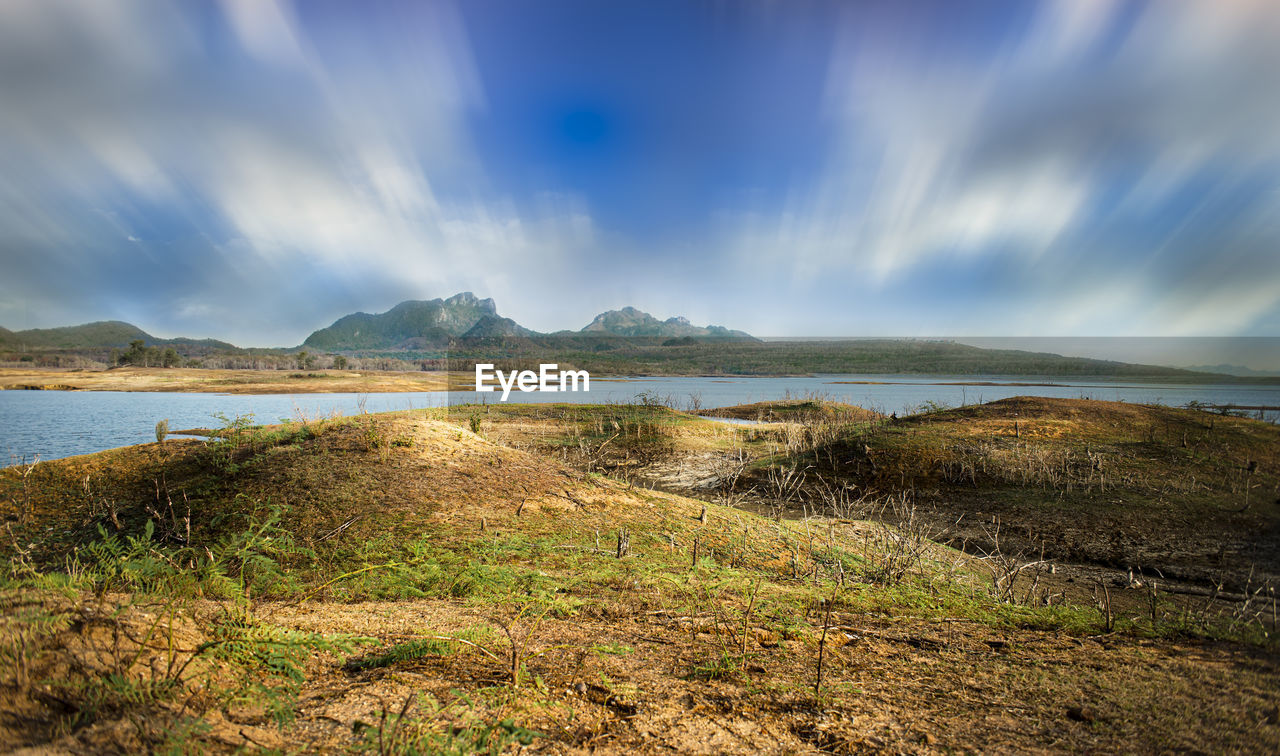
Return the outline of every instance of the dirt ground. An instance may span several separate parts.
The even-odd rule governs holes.
[[[732,467],[739,433],[751,454],[778,455],[788,435],[774,426],[732,426],[651,409],[562,407],[400,412],[253,429],[212,441],[149,444],[0,472],[1,551],[11,566],[0,588],[0,746],[26,753],[238,752],[405,753],[439,752],[652,753],[1280,753],[1280,659],[1272,639],[1218,625],[1179,625],[1182,609],[1172,597],[1147,621],[1140,587],[1114,585],[1115,601],[1103,615],[1082,587],[1100,575],[1070,564],[1042,577],[1041,589],[1066,594],[1058,603],[992,597],[981,561],[934,542],[897,578],[883,572],[911,544],[910,534],[879,522],[845,518],[776,519],[726,504],[715,483]],[[214,599],[214,574],[242,578],[247,553],[282,574],[277,588],[237,587],[234,597]],[[311,635],[363,638],[352,649],[307,652],[295,677],[279,645]],[[292,683],[285,719],[274,719],[264,701]],[[625,475],[601,475],[602,448]],[[269,527],[256,517],[270,502],[281,519]],[[142,590],[160,579],[187,592]],[[115,536],[113,557],[94,540]]]
[[[342,754],[361,743],[361,732],[400,712],[416,726],[446,732],[474,721],[513,721],[538,734],[524,751],[548,753],[851,753],[1276,752],[1280,747],[1280,667],[1275,656],[1228,644],[1144,640],[1112,634],[1080,637],[1050,631],[998,630],[977,622],[935,621],[836,611],[825,634],[823,695],[812,695],[820,628],[809,628],[784,637],[768,627],[752,627],[743,664],[714,675],[702,672],[721,644],[708,618],[642,608],[623,599],[588,605],[573,619],[545,618],[526,631],[525,682],[512,688],[504,664],[473,651],[425,657],[382,668],[353,670],[332,654],[311,658],[291,727],[279,731],[249,705],[208,712],[202,750],[279,749]],[[257,616],[283,627],[326,633],[357,633],[380,638],[385,646],[428,633],[446,635],[491,622],[492,610],[455,601],[261,604]],[[0,729],[14,753],[130,752],[137,747],[138,722],[108,716],[61,738],[45,719],[55,699],[34,706],[6,692]],[[91,666],[106,643],[81,632],[63,634],[56,668]],[[177,636],[187,650],[199,636],[188,621]]]
[[[220,370],[193,368],[156,368],[122,367],[105,370],[57,370],[0,368],[0,390],[75,390],[165,392],[200,392],[244,394],[301,393],[360,393],[441,391],[452,389],[471,390],[475,378],[470,374],[437,372],[357,371],[321,370],[309,371],[259,370]]]
[[[744,668],[722,679],[705,680],[689,673],[717,644],[709,633],[691,634],[689,619],[662,613],[630,614],[617,605],[600,609],[601,618],[546,622],[535,632],[535,647],[565,646],[529,665],[546,689],[542,711],[525,724],[548,733],[551,741],[536,750],[614,752],[753,753],[890,751],[900,753],[973,752],[1194,751],[1214,742],[1213,750],[1279,749],[1280,667],[1273,657],[1220,646],[1101,637],[1074,638],[1051,632],[999,632],[977,624],[835,614],[827,637],[826,684],[839,692],[820,700],[789,682],[813,679],[818,630],[786,640],[756,627]],[[385,704],[398,704],[409,691],[425,689],[445,700],[451,685],[491,686],[501,675],[494,662],[464,655],[427,662],[401,671],[319,676],[302,713],[318,742],[341,740],[355,720],[374,721]],[[362,629],[392,636],[415,626],[461,627],[484,619],[452,605],[358,605],[275,615],[276,621],[316,630]],[[635,649],[624,656],[591,650],[613,645]]]

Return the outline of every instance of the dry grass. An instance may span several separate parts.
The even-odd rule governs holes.
[[[1251,572],[1275,580],[1280,571],[1280,428],[1257,421],[1196,411],[1083,400],[1022,398],[910,417],[868,427],[825,446],[796,454],[826,479],[882,493],[910,491],[945,524],[962,520],[954,535],[989,547],[982,530],[997,520],[1005,524],[1004,537],[1016,548],[1037,553],[1042,545],[1051,557],[1139,570],[1158,570],[1164,577],[1241,584]]]
[[[765,401],[728,407],[700,410],[697,414],[705,416],[749,420],[768,423],[777,422],[789,422],[810,425],[820,422],[835,422],[848,423],[873,421],[884,417],[878,413],[855,405],[816,399],[793,399],[791,400]]]
[[[785,450],[785,435],[710,423],[666,410],[544,408],[406,412],[228,432],[210,448],[197,441],[168,441],[0,472],[10,572],[4,591],[0,651],[24,662],[0,680],[0,741],[80,751],[291,749],[328,752],[516,748],[524,737],[540,750],[619,752],[946,752],[1194,750],[1272,752],[1280,748],[1280,666],[1269,647],[1157,633],[1123,615],[1109,634],[1092,607],[1030,607],[989,596],[981,572],[950,566],[959,553],[917,537],[927,531],[836,520],[773,521],[736,509],[581,471],[571,442],[626,433],[665,438],[653,465],[690,453],[725,455],[746,451],[757,463]],[[311,654],[282,725],[254,698],[208,707],[200,701],[264,671],[221,657],[214,678],[182,675],[151,699],[115,699],[86,718],[84,693],[129,658],[115,685],[129,692],[187,662],[219,632],[246,625],[278,633],[370,635],[377,642],[357,652]],[[207,580],[176,597],[133,589],[95,592],[102,578],[73,558],[98,532],[137,534],[148,519],[159,520],[147,552],[174,581],[249,546],[227,546],[252,531],[251,547],[281,571],[276,582],[216,598]],[[825,623],[823,675],[815,698],[816,661]],[[396,647],[434,639],[422,653],[394,655]],[[391,660],[377,665],[346,664],[378,653]],[[54,679],[84,682],[90,688],[45,687]],[[889,440],[871,449],[888,467]],[[615,546],[624,529],[631,543],[623,559]],[[483,413],[479,435],[470,431],[472,413]],[[831,600],[830,622],[823,621],[821,600]],[[896,579],[876,577],[888,563]]]
[[[415,392],[473,389],[475,376],[462,373],[424,372],[319,370],[313,371],[259,370],[226,370],[195,368],[163,368],[121,367],[104,370],[55,370],[15,368],[0,368],[0,389],[17,390],[76,390],[166,392],[209,392],[238,394]]]

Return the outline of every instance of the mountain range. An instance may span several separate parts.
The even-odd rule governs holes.
[[[647,313],[629,306],[618,310],[611,310],[596,316],[593,321],[581,330],[582,333],[595,333],[633,337],[702,337],[751,339],[750,334],[714,325],[702,327],[692,325],[685,317],[674,317],[661,321]]]
[[[326,351],[411,350],[435,346],[455,340],[480,341],[520,338],[557,339],[582,335],[632,337],[731,339],[753,339],[749,334],[717,326],[696,327],[683,317],[674,317],[663,321],[633,307],[601,313],[579,331],[561,331],[546,335],[524,327],[509,318],[500,316],[492,299],[480,299],[470,292],[462,292],[446,299],[406,301],[381,314],[357,313],[345,316],[328,327],[313,332],[303,343],[303,347]]]
[[[359,312],[343,316],[329,326],[315,331],[306,338],[300,348],[328,352],[409,351],[432,348],[458,341],[480,343],[497,340],[534,339],[555,341],[582,336],[685,338],[701,340],[754,339],[747,333],[718,326],[697,327],[681,316],[662,320],[630,306],[601,313],[579,331],[559,331],[548,335],[534,331],[498,314],[494,301],[465,291],[445,299],[403,301],[385,312],[376,314]],[[134,340],[143,340],[148,347],[158,345],[205,349],[237,349],[233,344],[212,339],[158,338],[131,324],[119,321],[103,321],[74,326],[16,331],[0,328],[0,349],[94,349],[125,348]]]
[[[465,371],[470,362],[504,360],[521,364],[552,360],[603,373],[621,375],[801,374],[818,373],[918,373],[947,375],[1099,376],[1148,376],[1173,381],[1269,382],[1276,378],[1225,375],[1228,365],[1204,366],[1209,372],[1078,357],[1064,357],[1048,350],[992,349],[939,340],[886,339],[872,340],[759,340],[744,332],[713,325],[697,326],[680,316],[661,320],[632,306],[603,312],[581,329],[539,333],[499,314],[493,300],[465,292],[443,299],[403,301],[383,313],[351,313],[311,333],[300,346],[242,350],[226,342],[211,339],[157,338],[130,323],[115,321],[13,332],[0,327],[0,352],[9,352],[9,360],[33,361],[34,355],[15,356],[13,352],[58,351],[105,361],[110,350],[124,349],[139,339],[148,347],[174,347],[185,357],[206,357],[221,353],[286,355],[299,350],[418,360],[431,358]]]

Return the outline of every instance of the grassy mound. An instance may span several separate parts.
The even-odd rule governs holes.
[[[557,750],[750,752],[898,750],[1169,749],[1275,750],[1280,732],[1267,722],[1280,700],[1280,669],[1263,625],[1198,615],[1161,597],[1147,618],[1048,600],[1032,586],[997,591],[982,566],[910,528],[860,521],[771,519],[587,471],[570,449],[621,448],[620,455],[722,453],[741,442],[761,459],[781,460],[787,430],[759,434],[656,407],[560,407],[434,410],[258,427],[233,419],[210,441],[169,441],[0,471],[8,566],[0,586],[0,741],[68,750],[313,750],[392,753],[493,752],[529,745]],[[891,439],[914,422],[878,426],[875,439]],[[868,435],[866,423],[853,423],[839,433]]]
[[[797,399],[793,400],[765,401],[728,407],[701,410],[697,413],[704,416],[746,420],[768,423],[779,422],[797,422],[809,424],[817,422],[835,422],[848,423],[873,421],[884,417],[879,413],[854,405],[833,401]]]
[[[1239,591],[1251,580],[1280,577],[1280,428],[1258,421],[1191,410],[1095,401],[1020,397],[981,405],[938,411],[865,427],[832,442],[792,456],[792,462],[814,468],[820,476],[869,490],[908,492],[938,511],[938,519],[956,523],[955,537],[990,543],[1000,523],[1005,544],[1066,559],[1159,571],[1164,576],[1230,583]]]

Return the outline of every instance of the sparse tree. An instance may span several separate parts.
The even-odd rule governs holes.
[[[146,361],[147,351],[144,340],[137,339],[130,342],[129,348],[119,358],[119,364],[138,365],[144,365]]]

